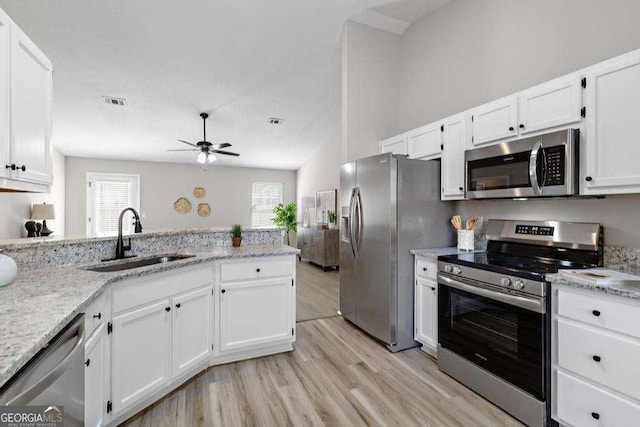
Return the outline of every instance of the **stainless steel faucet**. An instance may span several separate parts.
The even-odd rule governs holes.
[[[128,244],[126,247],[124,244],[122,234],[122,226],[124,215],[127,211],[131,211],[135,218],[135,226],[134,233],[142,233],[142,227],[139,215],[135,209],[128,207],[121,212],[119,216],[118,225],[118,237],[116,247],[115,259],[121,259],[125,258],[125,251],[131,250],[131,238],[128,239]]]

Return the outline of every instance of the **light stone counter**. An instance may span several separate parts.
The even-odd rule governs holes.
[[[97,263],[55,267],[22,271],[10,285],[0,289],[0,387],[74,318],[80,313],[112,283],[151,274],[222,259],[292,255],[299,254],[299,249],[281,245],[249,245],[236,248],[228,246],[187,249],[157,252],[196,255],[194,257],[163,264],[159,264],[117,272],[103,273],[88,271],[84,269]],[[145,259],[145,255],[136,259]]]
[[[560,277],[556,274],[548,274],[545,279],[553,285],[563,285],[586,290],[603,293],[634,299],[640,299],[640,286],[628,285],[598,285],[569,280]],[[640,269],[638,269],[637,265],[611,265],[605,269],[615,270],[634,275],[640,275]]]
[[[472,251],[458,250],[457,247],[446,247],[444,248],[440,248],[420,249],[410,250],[410,253],[414,255],[429,258],[436,261],[439,256],[465,254],[473,253],[484,252],[484,250],[476,250]]]

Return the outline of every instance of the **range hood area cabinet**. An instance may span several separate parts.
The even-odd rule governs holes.
[[[52,107],[52,63],[19,27],[0,8],[0,189],[7,190],[33,192],[49,192],[52,181],[51,133]]]
[[[465,176],[464,151],[484,147],[570,128],[580,128],[580,195],[595,196],[599,195],[640,193],[640,171],[635,160],[640,157],[637,126],[640,121],[640,49],[474,108],[466,112],[418,128],[380,142],[380,152],[391,152],[421,159],[442,158],[442,200],[464,200]],[[455,126],[455,118],[465,117],[471,120],[467,126]],[[442,154],[434,149],[438,136],[441,140]],[[442,130],[441,135],[436,135],[435,129]],[[459,149],[460,140],[465,144]]]

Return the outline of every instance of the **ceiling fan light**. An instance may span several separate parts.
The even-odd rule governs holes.
[[[207,157],[207,158],[209,162],[209,163],[213,163],[217,158],[213,153],[209,153]]]
[[[207,154],[203,152],[201,152],[198,154],[197,161],[198,163],[202,164],[206,163],[207,158]]]

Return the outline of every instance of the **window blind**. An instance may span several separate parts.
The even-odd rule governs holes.
[[[99,181],[95,183],[96,187],[96,219],[95,230],[98,235],[105,236],[117,234],[118,228],[118,220],[120,212],[129,206],[130,202],[130,182],[104,181]],[[128,225],[129,221],[123,225],[124,230],[129,232]]]
[[[252,186],[252,227],[257,228],[272,227],[273,223],[272,218],[274,217],[273,208],[279,204],[283,203],[283,184],[276,182],[255,182]]]

